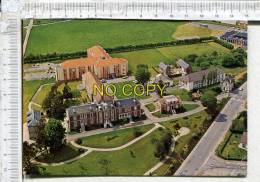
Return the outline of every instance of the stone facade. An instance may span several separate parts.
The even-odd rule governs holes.
[[[139,118],[141,115],[141,105],[139,101],[137,99],[133,98],[126,98],[128,99],[115,100],[111,103],[107,103],[103,102],[98,104],[99,103],[90,103],[82,105],[76,106],[72,106],[66,109],[66,113],[65,122],[67,122],[67,130],[69,131],[72,129],[78,129],[85,130],[86,127],[97,126],[101,126],[103,125],[104,127],[111,126],[113,122],[116,122],[122,119],[127,119],[131,120],[135,118]]]
[[[175,109],[179,108],[181,105],[181,99],[173,95],[168,95],[170,96],[165,96],[159,100],[160,105],[161,109],[161,112],[164,113],[175,113]]]

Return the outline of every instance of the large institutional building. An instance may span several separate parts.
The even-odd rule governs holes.
[[[72,59],[65,61],[56,67],[56,80],[58,81],[71,80],[81,79],[83,74],[89,71],[93,73],[97,76],[98,79],[105,79],[110,78],[121,77],[127,75],[128,71],[128,60],[121,58],[113,58],[100,46],[93,46],[87,50],[87,58]]]
[[[110,103],[101,102],[103,103],[95,103],[95,102],[77,106],[72,106],[66,109],[66,113],[65,122],[66,122],[68,131],[72,130],[73,129],[80,129],[84,131],[86,127],[97,126],[102,126],[106,127],[110,125],[114,122],[118,121],[122,119],[127,119],[131,120],[135,118],[139,118],[141,115],[141,105],[139,101],[135,98],[126,98],[128,99],[114,100]]]

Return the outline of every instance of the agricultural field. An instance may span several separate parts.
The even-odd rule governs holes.
[[[35,55],[40,54],[44,54],[56,52],[63,53],[73,52],[85,50],[94,45],[98,44],[105,48],[111,48],[119,46],[153,43],[168,41],[173,40],[172,35],[178,26],[183,24],[185,22],[177,21],[144,21],[128,20],[130,21],[122,20],[72,20],[72,21],[33,27],[30,35],[26,55],[33,54]],[[50,23],[49,21],[45,22],[41,21],[36,21],[35,24]]]
[[[209,28],[199,27],[193,26],[189,24],[183,24],[185,25],[180,25],[173,34],[173,37],[176,39],[190,38],[197,37],[204,37],[212,35],[212,30],[208,29]]]
[[[128,60],[129,68],[132,72],[135,72],[136,70],[137,65],[141,63],[143,64],[147,64],[149,67],[150,72],[154,75],[156,74],[154,70],[153,71],[152,66],[157,67],[159,63],[163,61],[164,62],[168,64],[174,64],[177,59],[179,58],[183,58],[188,55],[193,54],[201,55],[205,54],[209,54],[215,51],[219,52],[220,53],[225,53],[229,51],[229,50],[222,46],[213,42],[209,42],[211,43],[204,43],[188,45],[173,46],[154,49],[140,50],[141,51],[124,52],[115,54],[111,54],[112,57],[120,57],[124,58]],[[193,64],[192,65],[193,71],[196,71],[200,69],[197,65]]]
[[[115,131],[110,132],[96,135],[94,135],[82,138],[82,142],[80,145],[97,148],[109,148],[118,147],[127,143],[137,137],[135,135],[135,131],[137,131],[143,133],[143,134],[149,130],[155,125],[151,124],[150,125],[138,126],[132,128],[122,129]]]

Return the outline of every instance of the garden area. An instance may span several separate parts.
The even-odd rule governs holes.
[[[132,128],[122,129],[117,130],[110,132],[99,134],[86,137],[80,139],[77,143],[81,145],[96,148],[111,148],[118,147],[125,144],[138,137],[150,130],[155,125],[151,124],[148,124],[150,125],[137,126]]]
[[[223,141],[221,142],[216,151],[217,155],[225,159],[230,160],[247,160],[247,152],[246,150],[239,147],[240,141],[242,136],[244,132],[247,132],[247,115],[246,111],[242,111],[237,118],[232,121],[232,125],[230,128]]]

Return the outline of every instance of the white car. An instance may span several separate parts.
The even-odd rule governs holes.
[[[137,80],[133,80],[133,83],[137,84],[139,82]]]
[[[243,91],[243,88],[240,88],[237,90],[242,91]]]
[[[127,79],[128,77],[129,76],[126,76],[122,77],[122,79]]]

